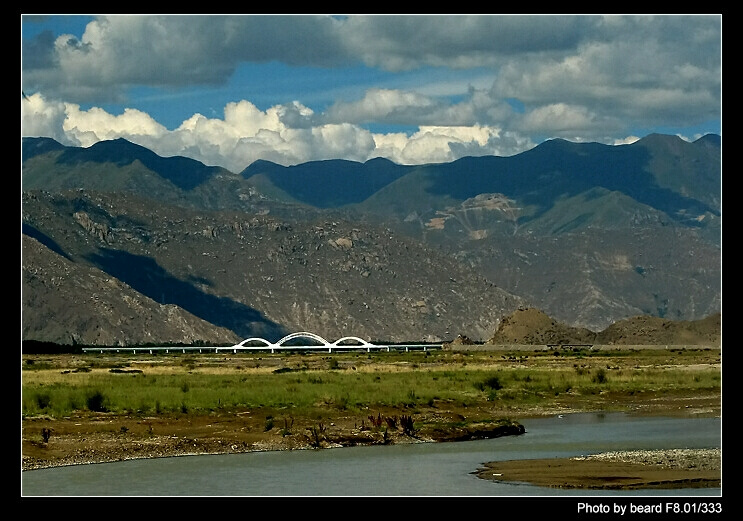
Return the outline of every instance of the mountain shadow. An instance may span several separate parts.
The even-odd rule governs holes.
[[[282,326],[267,319],[257,310],[228,298],[210,295],[190,284],[172,276],[151,258],[111,249],[103,249],[98,253],[88,255],[87,259],[99,268],[127,284],[140,293],[162,304],[173,304],[214,325],[229,329],[244,338],[259,336],[271,341],[277,341],[287,333]]]
[[[55,241],[45,234],[34,227],[26,223],[22,223],[22,234],[37,240],[37,241],[56,253],[62,256],[68,260],[70,260],[70,258],[67,254]]]
[[[263,175],[269,178],[273,184],[302,202],[318,208],[333,208],[361,202],[410,171],[410,167],[398,165],[384,158],[375,158],[363,163],[340,159],[313,161],[287,167],[263,160],[257,160],[240,173],[246,180],[257,175]]]

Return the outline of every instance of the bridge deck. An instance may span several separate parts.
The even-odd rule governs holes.
[[[313,351],[321,351],[330,353],[344,351],[362,351],[369,352],[373,350],[380,351],[403,351],[420,350],[424,351],[443,348],[441,344],[412,344],[368,345],[296,345],[222,346],[197,347],[191,346],[158,346],[136,347],[82,347],[84,353],[146,353],[153,354],[154,352],[175,353],[232,353],[255,352],[300,351],[304,352]]]

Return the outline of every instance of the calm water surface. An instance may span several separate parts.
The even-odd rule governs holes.
[[[524,435],[466,442],[432,443],[312,450],[263,452],[239,454],[186,456],[33,470],[22,473],[22,496],[366,496],[513,496],[628,495],[721,496],[721,488],[662,491],[575,491],[544,488],[523,484],[496,483],[478,478],[472,474],[486,462],[503,460],[577,456],[617,450],[676,448],[721,448],[721,418],[636,418],[621,414],[595,414],[591,413],[522,421],[527,431]]]

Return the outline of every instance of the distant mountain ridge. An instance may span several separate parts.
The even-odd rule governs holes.
[[[680,210],[720,215],[721,165],[721,137],[716,135],[706,135],[691,144],[675,136],[652,134],[632,144],[611,146],[595,143],[574,143],[561,139],[548,140],[532,149],[510,157],[487,156],[467,157],[448,163],[413,166],[398,165],[380,157],[363,163],[346,160],[313,161],[286,167],[264,160],[257,160],[238,174],[247,181],[259,174],[297,201],[319,208],[339,207],[360,203],[402,177],[424,171],[428,192],[463,201],[482,193],[498,192],[524,201],[528,205],[548,209],[555,197],[571,196],[597,186],[625,193],[639,202],[659,209],[673,218]],[[58,153],[53,159],[56,165],[78,165],[86,162],[109,163],[122,167],[138,160],[149,169],[186,192],[227,171],[220,167],[208,167],[197,161],[182,157],[162,158],[145,148],[121,138],[97,143],[87,148],[65,147],[50,138],[23,138],[23,164],[37,156]],[[24,189],[39,188],[32,174],[27,176],[24,169]],[[685,162],[702,163],[692,170],[677,167]]]
[[[196,160],[180,156],[164,158],[144,147],[122,138],[98,142],[87,148],[65,147],[48,138],[24,138],[23,153],[24,163],[42,154],[54,154],[56,165],[72,168],[87,163],[111,164],[120,167],[128,166],[137,161],[166,180],[183,190],[191,190],[223,171],[222,167],[209,167]]]
[[[248,180],[259,174],[266,177],[283,191],[303,203],[322,208],[360,203],[407,175],[415,176],[428,193],[452,200],[463,201],[479,194],[496,192],[520,201],[526,206],[534,208],[536,216],[550,208],[557,197],[570,197],[597,186],[624,193],[641,203],[659,209],[675,219],[679,213],[691,213],[696,216],[708,212],[719,217],[720,167],[720,150],[714,145],[720,141],[712,137],[688,143],[675,136],[651,135],[630,145],[611,146],[594,143],[573,143],[560,139],[549,140],[528,151],[509,157],[486,156],[462,158],[449,163],[412,166],[401,166],[384,160],[382,169],[378,159],[363,163],[335,160],[306,163],[290,167],[283,167],[264,161],[254,163],[240,173]],[[684,159],[687,155],[692,161],[705,162],[703,167],[688,171],[676,168]],[[417,210],[427,209],[416,204],[420,201],[425,202],[431,198],[410,198],[410,208]],[[363,209],[373,211],[383,197],[379,196]],[[675,168],[673,178],[666,173],[670,168]],[[328,194],[327,186],[333,187],[332,195]]]
[[[697,320],[721,310],[721,136],[707,135],[691,144],[675,136],[650,135],[630,145],[609,146],[596,143],[572,143],[558,138],[511,157],[468,157],[449,163],[402,166],[380,157],[362,163],[346,160],[315,161],[287,167],[257,160],[238,174],[187,158],[160,156],[124,139],[101,142],[87,148],[66,147],[49,138],[24,138],[22,144],[23,233],[73,263],[84,263],[135,286],[157,304],[157,291],[131,272],[137,264],[157,273],[163,288],[171,287],[173,277],[186,282],[182,294],[200,295],[206,287],[225,311],[246,306],[244,315],[255,327],[272,327],[276,332],[295,326],[291,311],[273,305],[273,300],[289,299],[299,305],[300,299],[289,287],[265,286],[262,278],[245,287],[246,274],[259,268],[265,280],[308,279],[322,297],[308,301],[301,315],[314,324],[310,302],[318,302],[317,313],[326,318],[316,324],[340,333],[344,322],[362,327],[371,339],[404,334],[432,338],[456,333],[486,339],[493,332],[480,320],[491,317],[495,329],[498,315],[519,301],[542,309],[564,323],[597,331],[625,317],[648,315],[671,320]],[[429,318],[425,322],[411,317],[405,326],[383,311],[385,289],[396,279],[399,289],[414,293],[414,286],[436,293],[437,305],[426,301],[423,294],[412,296],[410,306]],[[250,229],[244,222],[268,219],[261,227],[296,230],[265,254],[261,243],[266,234],[238,233],[249,242],[220,245],[218,255],[213,241],[234,228]],[[338,299],[343,290],[336,285],[351,273],[363,273],[363,288],[375,296],[376,317],[366,323],[357,298]],[[179,226],[162,229],[151,218],[162,210],[176,220],[177,208],[198,220],[213,223],[198,230],[207,242],[189,245],[194,232],[172,235]],[[440,272],[416,272],[413,259],[400,263],[392,254],[390,237],[405,238],[421,258],[439,259]],[[510,305],[489,309],[474,280],[482,280],[482,288],[496,286],[508,294]],[[450,279],[475,278],[465,286],[449,288],[459,304],[445,306],[444,294],[434,290]],[[476,333],[457,329],[456,319],[439,327],[436,322],[450,317],[477,316]],[[210,306],[191,307],[197,318],[211,324]],[[229,264],[239,250],[245,262],[242,274]],[[251,328],[218,321],[239,336]],[[375,270],[391,276],[373,290]],[[41,254],[38,248],[29,248],[24,267]],[[346,230],[343,236],[323,238],[329,229]],[[398,332],[380,331],[382,324],[397,324]],[[34,197],[51,198],[45,205],[30,204]],[[115,263],[111,259],[138,259],[137,263]],[[277,261],[287,255],[295,264],[284,265]],[[124,216],[104,208],[126,208]],[[332,255],[345,251],[349,257],[342,261]],[[24,311],[24,320],[33,320],[33,310]],[[91,198],[103,205],[100,210],[90,206]],[[390,314],[406,315],[390,304]],[[166,247],[168,262],[160,273]],[[72,237],[84,231],[83,242]],[[58,206],[58,213],[43,209]]]
[[[239,173],[247,180],[261,175],[285,193],[291,195],[293,199],[318,208],[333,208],[362,202],[382,188],[407,173],[409,168],[382,158],[376,158],[363,163],[345,160],[314,161],[287,167],[261,160],[255,162]]]

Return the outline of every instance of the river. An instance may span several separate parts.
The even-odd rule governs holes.
[[[706,489],[635,491],[575,491],[537,487],[526,484],[498,483],[478,478],[472,473],[489,461],[581,456],[607,451],[682,448],[721,448],[722,435],[720,418],[633,417],[620,413],[580,413],[546,418],[522,420],[527,432],[523,435],[464,442],[409,444],[315,450],[280,451],[217,455],[198,455],[41,469],[22,472],[21,492],[23,497],[52,496],[98,497],[107,496],[149,497],[194,496],[228,497],[240,496],[343,497],[396,496],[494,496],[511,497],[534,496],[722,496],[721,488]]]

